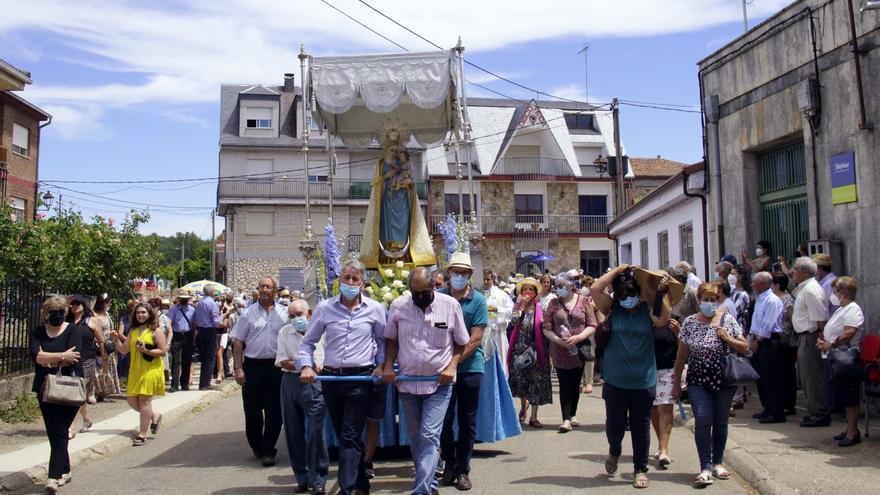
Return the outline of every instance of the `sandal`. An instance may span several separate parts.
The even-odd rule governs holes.
[[[544,425],[537,419],[530,419],[528,423],[530,427],[538,429],[543,428]]]
[[[713,484],[712,473],[708,470],[703,470],[695,477],[694,482],[695,487],[705,487],[709,485]]]
[[[670,458],[666,455],[661,455],[663,456],[658,456],[658,464],[660,468],[667,469],[667,468],[671,463],[672,462]]]
[[[731,476],[729,472],[721,465],[715,465],[712,470],[712,474],[716,479],[723,480],[729,480]]]
[[[609,456],[605,462],[605,469],[608,476],[612,476],[616,473],[618,469],[619,457]]]
[[[575,428],[579,427],[582,424],[576,418],[572,418],[570,421],[571,426]]]
[[[132,445],[136,447],[137,446],[141,446],[146,444],[146,438],[138,435],[134,437]]]
[[[558,431],[560,432],[558,433],[567,433],[572,431],[572,426],[569,421],[568,423],[564,421],[559,427]]]
[[[646,473],[642,472],[635,472],[634,477],[633,486],[638,489],[647,488],[650,481]]]
[[[84,421],[82,426],[81,427],[78,432],[82,434],[88,432],[93,425],[94,424],[90,421]]]
[[[150,428],[151,433],[155,436],[158,432],[164,415],[160,414],[157,419],[155,423],[151,423]]]

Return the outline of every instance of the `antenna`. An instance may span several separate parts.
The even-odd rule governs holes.
[[[583,53],[584,57],[585,85],[585,102],[589,104],[588,81],[588,51],[590,46],[588,42],[577,54]]]

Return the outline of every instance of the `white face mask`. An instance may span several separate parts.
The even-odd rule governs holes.
[[[763,249],[761,248],[757,248],[755,251],[756,256],[758,257],[762,257],[764,254],[765,253]]]
[[[840,300],[837,294],[832,293],[830,297],[830,301],[833,306],[840,306],[841,304]]]
[[[735,289],[737,280],[736,276],[732,274],[728,275],[727,280],[731,288],[731,289]]]

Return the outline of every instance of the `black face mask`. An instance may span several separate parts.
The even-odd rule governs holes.
[[[55,310],[48,313],[48,323],[53,326],[60,326],[64,322],[65,314],[64,310]]]
[[[413,291],[412,294],[413,303],[418,307],[424,311],[434,300],[434,293],[431,289],[423,291]]]

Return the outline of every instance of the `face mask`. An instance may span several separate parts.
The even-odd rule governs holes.
[[[714,272],[712,276],[712,279],[715,280],[720,280],[721,277],[720,276],[718,272]]]
[[[727,277],[728,284],[730,285],[731,289],[733,289],[736,287],[737,277],[731,274]]]
[[[339,289],[344,298],[348,300],[353,300],[359,295],[360,291],[360,286],[355,286],[347,284],[341,283]]]
[[[636,307],[639,303],[639,296],[631,296],[625,298],[620,301],[620,305],[625,309],[632,309]]]
[[[53,326],[60,326],[64,321],[65,313],[62,309],[62,311],[55,311],[49,312],[48,317],[48,323]]]
[[[830,297],[830,301],[833,306],[840,306],[840,300],[837,294],[832,293]]]
[[[712,317],[717,312],[718,304],[714,302],[700,302],[700,309],[703,315],[707,317]]]
[[[764,250],[761,248],[757,248],[755,251],[756,256],[759,257],[763,256],[764,254]]]
[[[568,296],[569,292],[568,288],[567,287],[563,287],[559,288],[558,286],[557,291],[557,296],[561,298],[564,298]]]
[[[308,320],[306,316],[298,316],[291,319],[290,321],[295,331],[299,333],[303,333],[306,331],[308,324]]]
[[[434,297],[434,292],[431,290],[424,291],[412,291],[412,297],[413,303],[418,307],[424,311],[433,301]]]
[[[161,312],[162,314],[167,316],[169,312],[169,310],[167,309],[162,309]]]
[[[453,289],[458,290],[462,290],[467,287],[469,278],[467,276],[456,274],[452,274],[451,279],[451,285]]]

